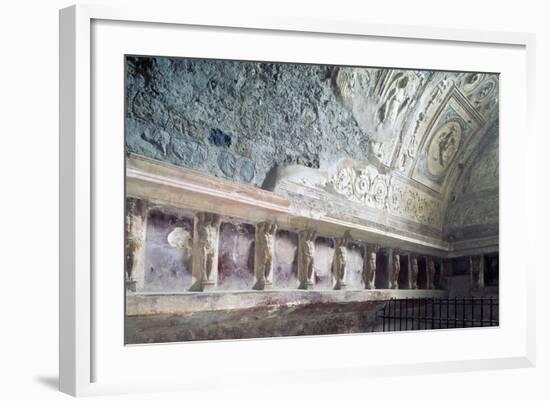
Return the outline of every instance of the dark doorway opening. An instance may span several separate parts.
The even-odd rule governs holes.
[[[499,257],[498,253],[493,253],[485,255],[485,261],[484,278],[485,286],[499,286]]]

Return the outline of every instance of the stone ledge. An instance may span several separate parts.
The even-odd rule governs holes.
[[[257,291],[252,290],[240,291],[227,291],[196,293],[189,292],[169,293],[128,293],[126,297],[126,316],[169,314],[177,314],[193,312],[218,311],[254,308],[265,306],[288,306],[305,305],[314,303],[321,304],[353,303],[358,302],[379,302],[388,300],[392,298],[404,299],[435,298],[441,298],[446,296],[446,292],[442,290],[393,290],[382,289],[378,290],[309,290],[305,291],[299,290]]]
[[[499,235],[494,235],[496,236],[492,236],[481,238],[474,238],[466,240],[458,241],[454,242],[452,248],[449,253],[449,257],[459,257],[478,254],[498,252],[499,250]]]
[[[298,207],[290,204],[290,200],[276,193],[210,176],[185,168],[131,154],[126,159],[126,196],[150,201],[155,204],[218,214],[232,218],[240,219],[253,223],[268,221],[276,222],[281,228],[293,231],[312,229],[320,236],[335,237],[343,236],[348,231],[355,240],[391,247],[398,247],[404,250],[444,258],[450,248],[447,242],[429,236],[414,234],[420,230],[415,226],[412,234],[405,231],[396,231],[389,228],[386,220],[377,225],[372,223],[372,216],[357,217],[327,213],[321,211],[313,212],[305,205]],[[361,207],[350,202],[349,206]]]

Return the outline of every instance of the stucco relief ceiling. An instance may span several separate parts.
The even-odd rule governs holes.
[[[492,120],[498,118],[498,74],[440,72],[352,68],[344,67],[338,69],[333,75],[333,87],[342,104],[351,111],[359,126],[370,137],[371,149],[370,160],[387,171],[393,171],[444,196],[454,184],[467,159],[472,155]]]
[[[127,151],[236,182],[292,196],[292,191],[298,190],[297,203],[310,205],[316,215],[329,214],[335,210],[364,212],[376,220],[380,227],[398,227],[403,231],[423,230],[436,239],[465,236],[458,226],[478,221],[472,211],[487,192],[484,177],[498,177],[498,144],[495,162],[472,162],[479,155],[488,132],[498,130],[499,74],[278,63],[137,56],[127,58],[126,94],[127,98],[126,127]],[[472,176],[468,185],[458,184],[465,175]],[[464,187],[477,188],[474,194],[465,191]],[[472,169],[492,171],[468,173]],[[490,202],[485,209],[494,208],[494,202]],[[465,219],[463,209],[472,218]]]
[[[328,170],[328,179],[314,181],[315,186],[399,218],[442,230],[448,205],[458,181],[474,158],[479,158],[480,144],[490,128],[498,121],[498,74],[492,74],[371,69],[340,67],[333,73],[332,84],[334,92],[341,104],[350,111],[360,127],[370,138],[370,152],[364,160],[349,159],[341,160]],[[308,178],[302,178],[300,182],[308,184]]]

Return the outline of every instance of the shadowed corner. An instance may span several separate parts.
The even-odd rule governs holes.
[[[56,376],[39,376],[41,377],[36,377],[36,381],[40,383],[51,390],[59,391],[59,378]]]

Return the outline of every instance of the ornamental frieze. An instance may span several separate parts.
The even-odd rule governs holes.
[[[359,169],[348,167],[342,168],[328,180],[328,184],[337,193],[352,201],[362,203],[368,207],[387,212],[391,215],[434,227],[441,227],[443,220],[443,205],[441,201],[388,175],[380,174],[372,165]]]

